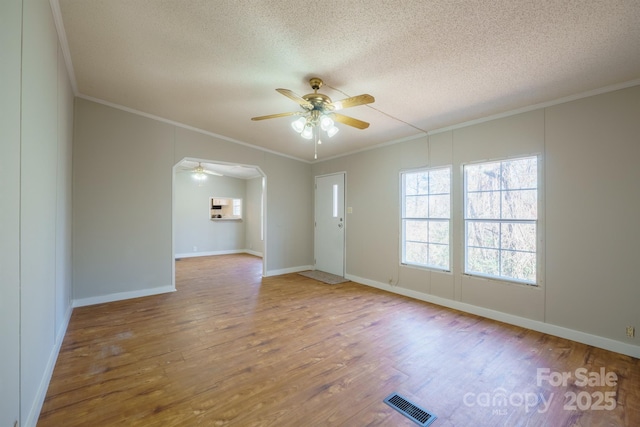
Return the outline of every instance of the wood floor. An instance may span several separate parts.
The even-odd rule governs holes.
[[[294,426],[413,426],[417,425],[382,402],[394,391],[438,416],[433,426],[640,426],[640,360],[563,339],[477,317],[349,282],[330,286],[296,274],[261,278],[262,260],[247,254],[184,259],[176,263],[176,283],[179,292],[74,309],[37,426]],[[564,372],[571,373],[565,384],[553,382]],[[609,376],[609,386],[596,381],[601,372]],[[583,385],[585,375],[592,383]]]

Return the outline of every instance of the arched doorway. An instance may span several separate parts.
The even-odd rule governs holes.
[[[185,157],[173,167],[172,212],[173,284],[175,288],[175,261],[187,257],[207,256],[237,253],[248,253],[262,258],[262,276],[266,275],[266,236],[265,219],[266,175],[258,166],[224,162],[207,159]]]

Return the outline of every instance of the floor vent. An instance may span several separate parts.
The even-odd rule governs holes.
[[[419,407],[396,393],[393,393],[383,400],[383,401],[396,410],[421,426],[429,426],[437,417],[433,414]]]

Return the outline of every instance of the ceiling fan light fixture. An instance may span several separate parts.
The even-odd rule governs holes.
[[[328,136],[328,137],[332,137],[338,133],[340,129],[337,127],[333,125],[326,131]]]
[[[320,125],[322,129],[322,130],[327,131],[333,127],[334,127],[334,123],[332,119],[329,117],[325,115],[320,120]]]
[[[291,123],[292,128],[298,133],[302,133],[304,129],[306,124],[306,118],[304,117],[299,117],[299,118]]]
[[[313,127],[311,126],[305,126],[301,133],[301,136],[306,139],[312,139],[313,137]]]
[[[368,94],[352,96],[333,103],[329,96],[317,92],[323,85],[323,81],[319,78],[315,77],[308,80],[314,92],[301,96],[287,89],[278,88],[276,91],[297,103],[305,111],[279,113],[264,116],[252,117],[251,120],[262,120],[290,116],[302,116],[291,122],[292,128],[304,138],[308,140],[314,139],[315,145],[314,159],[317,159],[317,146],[321,144],[320,137],[320,130],[326,132],[328,137],[334,137],[340,130],[335,124],[336,121],[358,129],[365,129],[369,127],[369,123],[334,112],[347,108],[369,104],[375,101],[374,97]]]

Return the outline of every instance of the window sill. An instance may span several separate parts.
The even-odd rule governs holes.
[[[520,286],[530,288],[539,288],[541,287],[540,283],[533,283],[506,278],[491,276],[487,276],[478,274],[468,273],[463,273],[463,276],[474,279],[486,281],[490,281],[503,284]]]

